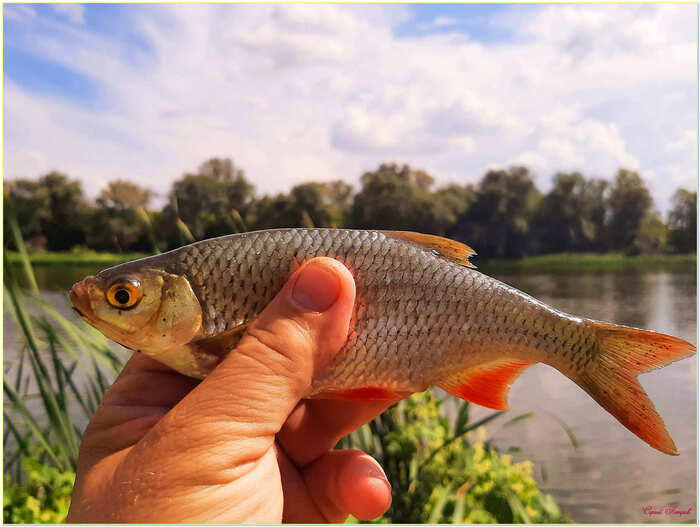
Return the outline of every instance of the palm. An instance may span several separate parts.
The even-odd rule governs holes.
[[[145,356],[135,354],[107,394],[85,433],[78,472],[83,474],[78,495],[90,496],[90,489],[97,486],[114,498],[106,508],[100,504],[102,520],[143,519],[144,510],[149,511],[151,520],[160,522],[177,521],[230,523],[235,522],[276,523],[280,521],[310,523],[343,521],[349,509],[359,516],[371,516],[377,508],[375,486],[353,476],[352,470],[363,470],[356,461],[362,456],[358,451],[331,451],[339,438],[372,419],[392,404],[388,402],[357,403],[317,400],[301,400],[281,429],[244,438],[245,452],[230,452],[230,448],[240,448],[241,441],[232,441],[225,420],[200,420],[192,408],[177,404],[198,386],[198,381],[181,375]],[[70,520],[80,521],[80,512],[95,511],[86,497],[75,512],[72,508]],[[178,424],[176,432],[170,424],[176,420]],[[169,441],[160,441],[167,432]],[[157,456],[152,445],[159,445]]]

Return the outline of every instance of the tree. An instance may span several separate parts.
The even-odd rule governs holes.
[[[343,226],[349,213],[349,208],[352,195],[352,187],[342,181],[333,181],[321,183],[313,182],[295,186],[289,194],[279,194],[274,197],[264,197],[253,202],[248,209],[248,222],[252,229],[263,229],[279,227],[331,227],[335,228]]]
[[[72,181],[64,174],[52,171],[36,181],[26,180],[18,180],[8,184],[9,202],[16,212],[23,237],[31,240],[42,237],[47,249],[57,251],[70,249],[71,247],[85,244],[88,221],[87,220],[90,212],[79,181]]]
[[[13,238],[9,230],[9,224],[7,220],[7,215],[11,209],[17,220],[22,236],[29,246],[43,249],[46,245],[46,239],[42,232],[41,217],[49,207],[48,193],[39,192],[40,185],[38,181],[23,179],[16,180],[4,182],[6,201],[6,206],[4,210],[4,239],[14,248]]]
[[[381,164],[376,171],[365,173],[361,178],[362,188],[353,201],[351,216],[351,225],[355,228],[386,229],[415,231],[443,235],[453,227],[458,215],[465,210],[472,194],[471,189],[455,185],[447,189],[431,192],[434,178],[424,171],[411,169],[408,165]]]
[[[231,159],[212,158],[201,165],[196,173],[184,175],[181,179],[174,182],[170,195],[169,211],[164,211],[164,217],[169,219],[179,217],[189,228],[197,239],[233,233],[239,231],[232,211],[238,211],[240,215],[252,198],[255,187],[247,181],[243,171],[235,167]]]
[[[492,170],[487,173],[479,184],[473,204],[459,219],[455,234],[457,238],[470,244],[480,255],[488,257],[504,257],[508,258],[524,256],[530,249],[530,225],[540,198],[540,193],[536,188],[527,167],[512,167],[507,170]]]
[[[673,200],[673,207],[668,216],[669,236],[670,246],[674,252],[685,253],[696,252],[697,248],[696,242],[697,238],[697,191],[693,192],[683,189],[678,189],[674,195]]]
[[[603,242],[605,211],[604,194],[608,183],[602,180],[587,180],[580,172],[572,173],[557,173],[554,178],[554,185],[551,191],[542,198],[533,222],[533,234],[541,251],[547,253],[575,251],[601,250]]]
[[[103,207],[110,209],[119,210],[145,208],[150,200],[151,196],[151,191],[147,189],[130,182],[122,180],[109,182],[107,189],[102,190],[96,202]]]
[[[634,241],[638,236],[643,220],[652,207],[653,201],[647,188],[638,173],[622,169],[617,174],[609,197],[607,201],[610,218],[607,226],[609,249],[626,251],[633,250]]]
[[[89,247],[102,250],[131,251],[152,251],[157,249],[153,234],[150,218],[145,208],[151,198],[151,191],[130,182],[120,180],[110,182],[107,188],[102,190],[97,200],[98,207],[94,213],[88,238]]]
[[[649,211],[645,216],[642,221],[631,252],[638,254],[655,254],[664,252],[667,248],[668,236],[669,232],[667,226],[663,221],[659,213],[655,211]]]
[[[294,187],[291,192],[291,197],[299,215],[304,212],[308,215],[315,227],[340,227],[348,214],[353,187],[339,180],[329,183],[307,183]]]

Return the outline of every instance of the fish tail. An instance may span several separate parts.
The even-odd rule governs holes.
[[[694,354],[696,350],[694,346],[681,339],[659,333],[594,321],[585,322],[595,333],[595,346],[592,356],[595,360],[579,373],[566,373],[570,377],[623,425],[655,449],[670,455],[678,455],[678,451],[661,418],[656,411],[653,404],[635,377],[640,374],[666,365]]]

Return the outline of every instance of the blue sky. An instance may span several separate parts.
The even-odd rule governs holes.
[[[5,20],[4,75],[28,90],[64,97],[85,104],[91,104],[99,101],[100,91],[88,76],[27,51],[26,21],[9,18]],[[510,29],[493,24],[499,14],[518,7],[502,4],[408,4],[406,8],[405,20],[397,16],[391,32],[399,38],[414,38],[429,35],[456,33],[462,34],[475,41],[492,44],[508,41],[512,36]],[[129,25],[130,17],[143,6],[98,4],[94,5],[85,4],[79,8],[82,28],[87,32],[120,41],[124,46],[124,51],[132,56],[132,60],[148,61],[153,58],[148,43]],[[36,13],[36,17],[45,21],[61,24],[71,19],[69,15],[57,11],[51,4],[24,4]],[[520,6],[520,10],[531,12],[538,10],[540,6]]]
[[[557,170],[576,170],[609,180],[620,166],[640,171],[646,177],[660,209],[665,210],[676,187],[695,188],[696,144],[695,60],[696,48],[695,5],[615,5],[399,4],[365,5],[154,5],[4,4],[4,177],[37,177],[54,168],[80,179],[89,195],[95,196],[111,179],[121,178],[147,184],[164,196],[173,180],[211,156],[231,156],[263,192],[282,191],[302,181],[344,179],[351,183],[383,161],[405,162],[430,171],[440,184],[477,182],[487,169],[521,163],[531,167],[539,187],[545,191]]]

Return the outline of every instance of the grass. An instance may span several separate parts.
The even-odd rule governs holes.
[[[618,253],[562,253],[527,257],[520,259],[473,259],[479,270],[489,273],[520,272],[605,272],[694,271],[696,267],[696,254],[674,255],[668,254],[629,256]],[[26,253],[28,260],[34,267],[69,266],[94,266],[100,269],[148,256],[146,253],[100,253],[89,250],[77,250],[68,252],[53,252],[43,251]],[[13,264],[20,264],[24,261],[20,252],[7,252],[7,261]]]
[[[667,254],[628,256],[618,253],[561,253],[555,254],[528,257],[513,260],[495,259],[481,261],[475,259],[476,265],[485,272],[564,272],[579,271],[594,272],[677,271],[694,271],[696,267],[696,254],[675,255]]]
[[[3,281],[5,306],[19,328],[23,343],[13,360],[5,358],[3,381],[4,399],[3,462],[4,474],[10,476],[14,482],[24,481],[23,459],[31,458],[62,471],[75,471],[82,432],[74,419],[77,413],[88,421],[97,407],[104,393],[122,367],[121,358],[110,347],[106,338],[98,331],[84,324],[78,326],[63,316],[40,296],[29,260],[25,256],[20,262],[21,266],[8,265],[8,256],[5,252]],[[16,221],[11,216],[8,221],[20,255],[26,254]],[[20,288],[20,281],[29,284],[29,289]]]
[[[100,253],[89,250],[79,250],[81,251],[59,252],[40,251],[27,253],[29,261],[33,266],[70,265],[74,264],[81,265],[102,265],[107,267],[147,256],[149,255],[145,253]],[[18,264],[23,263],[23,257],[19,252],[7,251],[7,261],[12,264]]]

